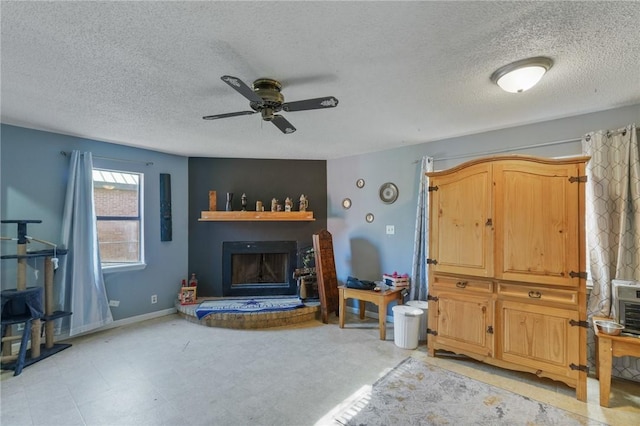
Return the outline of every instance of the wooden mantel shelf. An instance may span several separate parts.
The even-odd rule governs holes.
[[[262,212],[250,211],[202,211],[199,221],[314,221],[313,212],[309,211],[301,212],[297,211],[291,212],[278,212],[266,211]]]

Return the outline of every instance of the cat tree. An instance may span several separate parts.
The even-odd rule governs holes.
[[[17,224],[17,237],[0,237],[3,240],[17,240],[17,247],[16,254],[1,255],[0,259],[17,259],[17,281],[15,290],[8,290],[18,292],[27,290],[27,259],[44,258],[44,307],[40,307],[40,311],[44,310],[44,315],[31,321],[31,348],[24,361],[24,367],[32,364],[71,346],[70,344],[54,344],[54,320],[68,316],[73,313],[65,311],[54,311],[53,284],[54,271],[57,267],[58,256],[67,254],[67,249],[58,249],[56,244],[35,238],[27,235],[27,224],[34,223],[41,223],[41,220],[2,220],[1,223],[12,223]],[[31,251],[27,250],[27,244],[33,241],[51,247],[43,250]],[[3,345],[3,357],[11,357],[11,345]],[[44,329],[45,343],[41,346],[42,322],[44,322]],[[3,340],[8,337],[9,336],[3,336]]]

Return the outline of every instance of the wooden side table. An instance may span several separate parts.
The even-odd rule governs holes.
[[[596,346],[595,356],[596,370],[596,376],[599,380],[600,396],[600,405],[604,407],[609,407],[611,377],[612,357],[631,356],[640,357],[640,337],[622,336],[612,336],[599,332],[595,323],[596,320],[612,320],[609,318],[593,317],[593,326],[596,338],[595,340]]]
[[[346,305],[346,300],[350,298],[359,300],[363,302],[371,302],[378,306],[379,312],[379,318],[380,340],[386,340],[386,317],[387,307],[389,303],[395,300],[399,304],[403,304],[403,289],[389,289],[382,291],[365,290],[349,288],[343,286],[339,286],[339,324],[340,328],[344,328]],[[364,319],[365,315],[365,303],[360,303],[359,310],[360,319]]]

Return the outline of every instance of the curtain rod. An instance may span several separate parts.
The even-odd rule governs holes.
[[[555,141],[539,144],[523,146],[511,148],[467,154],[440,158],[434,158],[434,161],[441,161],[464,158],[487,155],[503,153],[525,149],[549,146],[558,145],[566,143],[577,142],[582,141],[582,138],[574,138],[570,139]],[[627,130],[626,127],[618,130],[607,130],[606,136],[609,137],[619,134],[625,135]],[[589,140],[590,136],[586,134],[586,139]],[[637,133],[640,134],[640,129],[637,129]],[[416,160],[416,164],[422,160]]]
[[[134,160],[126,159],[122,159],[109,157],[99,156],[93,156],[93,158],[106,160],[113,161],[124,162],[142,164],[149,166],[153,165],[155,163],[148,161]],[[68,156],[69,154],[70,153],[64,151],[60,151],[60,154],[64,156]]]
[[[522,146],[503,149],[465,154],[447,157],[438,158],[434,158],[434,162],[437,161],[441,161],[464,158],[480,156],[510,152],[525,149],[543,147],[557,145],[574,142],[578,142],[582,140],[582,138],[574,138],[570,139],[549,142],[545,143]]]

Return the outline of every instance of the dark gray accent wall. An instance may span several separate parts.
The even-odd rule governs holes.
[[[299,249],[312,245],[312,235],[327,226],[327,184],[326,161],[312,160],[275,160],[261,159],[197,158],[189,158],[189,272],[198,274],[198,296],[222,296],[222,242],[227,241],[297,241]],[[247,197],[247,210],[255,210],[256,201],[261,200],[266,210],[270,210],[271,199],[276,197],[282,204],[287,196],[294,200],[294,210],[298,211],[298,201],[302,193],[309,199],[309,210],[314,212],[315,222],[210,222],[199,221],[201,212],[209,209],[209,194],[212,190],[217,192],[217,210],[225,210],[226,193],[233,192],[233,210],[241,210],[241,197],[244,192]]]

